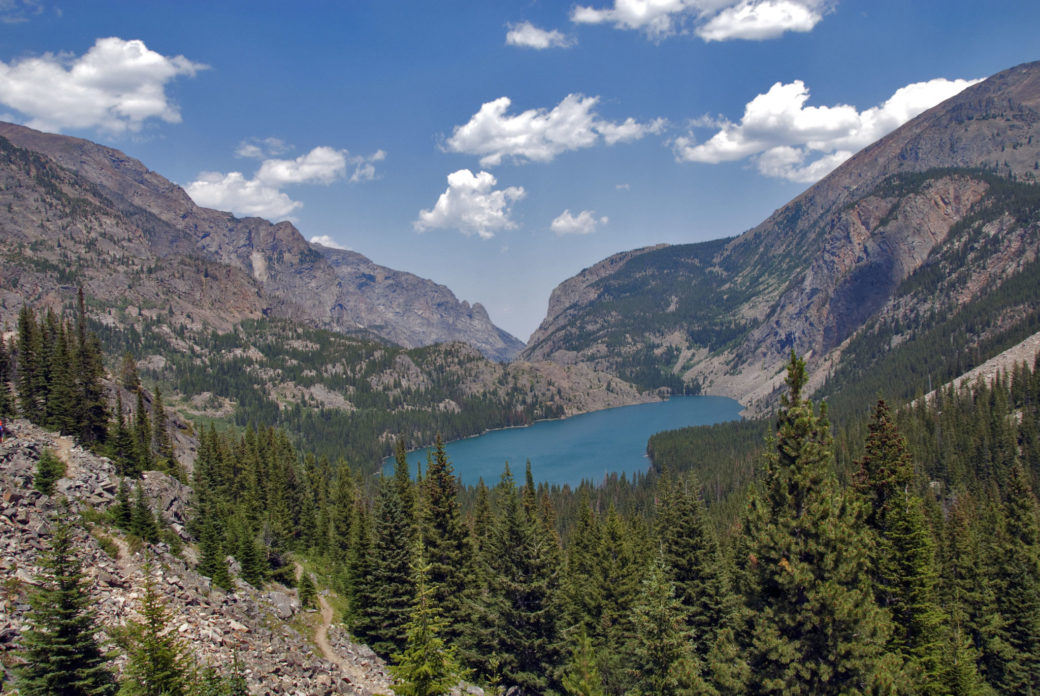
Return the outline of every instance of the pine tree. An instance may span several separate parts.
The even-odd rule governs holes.
[[[42,335],[34,313],[28,306],[23,306],[19,314],[17,341],[17,366],[18,382],[17,386],[21,413],[26,418],[35,423],[42,423],[45,414],[44,407],[46,392],[46,377],[44,371],[44,344]]]
[[[140,470],[145,471],[154,469],[154,459],[151,445],[152,439],[152,429],[145,405],[143,388],[139,386],[136,392],[136,405],[132,431],[136,460]]]
[[[430,569],[428,579],[433,602],[441,612],[446,624],[443,636],[449,644],[455,645],[469,619],[469,605],[472,595],[470,582],[473,577],[473,552],[468,532],[463,523],[458,498],[458,483],[444,449],[443,441],[437,436],[432,460],[429,464],[423,484],[422,527]]]
[[[152,444],[159,460],[159,464],[165,471],[176,472],[178,468],[174,452],[172,439],[169,432],[169,425],[160,389],[156,385],[153,407],[153,429]]]
[[[440,635],[445,626],[434,601],[433,591],[427,579],[431,570],[430,565],[426,563],[423,544],[420,537],[415,551],[414,580],[416,595],[406,633],[406,646],[403,652],[393,656],[395,664],[389,668],[395,679],[394,692],[400,696],[440,696],[449,692],[458,682],[462,676],[462,670],[457,661],[454,648],[445,644]]]
[[[41,561],[45,571],[38,579],[39,583],[30,596],[31,612],[29,616],[30,628],[23,633],[21,656],[26,662],[18,671],[18,688],[21,696],[110,696],[116,692],[116,683],[107,665],[107,660],[94,637],[96,621],[80,563],[75,557],[71,528],[63,522],[55,527],[49,551]]]
[[[788,392],[782,397],[774,445],[767,459],[762,491],[753,491],[746,516],[741,559],[744,601],[748,611],[742,639],[750,669],[749,693],[836,694],[862,690],[885,676],[881,670],[892,668],[882,653],[891,629],[885,614],[877,607],[870,589],[867,553],[874,540],[862,527],[863,509],[856,499],[839,491],[831,471],[832,443],[824,407],[818,415],[811,402],[801,399],[806,380],[804,362],[792,353],[787,374]]]
[[[81,443],[88,446],[97,446],[106,442],[108,433],[107,429],[109,417],[103,382],[105,371],[101,344],[96,334],[88,331],[83,288],[79,287],[77,299],[76,340],[72,351],[75,355],[75,377],[77,404],[75,411],[78,424],[78,437]]]
[[[938,601],[938,572],[934,542],[923,513],[923,502],[910,490],[913,479],[913,465],[906,442],[893,420],[886,403],[879,399],[868,428],[864,457],[859,461],[854,487],[867,506],[866,525],[873,530],[878,541],[872,559],[875,600],[892,614],[893,628],[887,649],[898,653],[907,662],[916,693],[935,694],[943,690],[944,617]]]
[[[1012,651],[1004,664],[998,687],[1005,693],[1040,694],[1040,507],[1031,489],[1025,471],[1019,463],[1012,467],[1005,503],[1006,539],[1000,554],[998,608],[1005,622],[1000,635]]]
[[[364,609],[373,634],[378,638],[369,646],[382,656],[403,651],[405,642],[405,631],[415,593],[412,556],[415,544],[415,521],[408,516],[405,503],[401,498],[402,484],[396,477],[381,479],[375,520],[372,574],[366,581],[372,584],[374,591],[371,602]],[[407,463],[397,462],[397,471],[407,471]]]
[[[46,495],[53,495],[57,481],[65,475],[66,465],[50,449],[46,448],[41,451],[37,466],[33,484],[35,489]]]
[[[144,593],[141,600],[140,620],[131,622],[119,633],[118,641],[129,656],[119,692],[119,696],[188,696],[190,685],[190,653],[175,631],[169,630],[172,617],[153,579],[154,567],[146,562],[145,569]]]
[[[125,421],[121,393],[117,390],[116,422],[113,434],[108,443],[108,455],[113,461],[120,476],[137,477],[141,471],[137,461],[137,454],[132,434]]]
[[[659,555],[650,568],[642,583],[640,598],[633,610],[634,633],[629,651],[631,657],[629,669],[632,673],[634,686],[628,693],[634,696],[691,696],[698,693],[707,693],[707,688],[701,678],[701,670],[688,627],[687,607],[677,598],[663,556]]]
[[[157,543],[159,539],[159,525],[153,512],[144,494],[143,489],[139,481],[135,485],[134,503],[131,511],[130,532],[141,539],[150,543]]]
[[[375,597],[378,590],[371,581],[375,561],[371,525],[371,515],[364,501],[360,498],[354,503],[355,517],[352,526],[353,537],[351,541],[346,563],[347,581],[347,590],[345,594],[348,601],[347,617],[351,632],[359,639],[369,644],[379,639],[372,617],[367,610],[375,601]]]
[[[559,594],[559,563],[553,548],[556,542],[547,532],[539,515],[530,484],[524,488],[525,505],[507,467],[497,490],[496,506],[499,512],[489,535],[486,552],[481,555],[486,586],[477,605],[476,635],[480,643],[473,652],[481,652],[484,676],[498,676],[500,684],[519,696],[529,696],[558,691],[557,673],[564,662],[558,620]]]
[[[675,587],[677,599],[685,606],[688,624],[699,661],[706,660],[720,630],[732,625],[736,599],[712,524],[708,518],[696,479],[692,475],[688,480],[671,483],[662,496],[662,505],[658,516],[664,564]]]
[[[317,604],[317,595],[315,585],[311,579],[310,574],[305,571],[301,575],[300,581],[298,587],[298,596],[302,607],[306,609],[314,608]]]
[[[633,609],[638,598],[643,565],[634,546],[634,540],[638,535],[631,531],[625,521],[611,504],[603,525],[600,548],[597,555],[598,572],[595,577],[593,591],[603,604],[598,627],[599,641],[594,641],[600,649],[600,670],[603,677],[605,689],[608,694],[624,694],[632,685],[624,658],[629,645],[629,638],[633,633]]]
[[[13,373],[13,367],[10,354],[6,342],[0,333],[0,418],[7,418],[13,413],[15,404],[10,390],[9,383],[12,379]]]
[[[566,693],[572,696],[604,696],[603,690],[594,647],[590,638],[582,632],[575,641],[570,660],[562,679],[562,685]]]

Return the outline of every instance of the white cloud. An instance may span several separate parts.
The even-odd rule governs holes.
[[[236,149],[235,154],[240,157],[259,159],[263,159],[287,153],[291,149],[283,140],[274,137],[262,138],[264,139],[253,138],[242,141]]]
[[[522,199],[526,193],[522,187],[510,187],[494,191],[497,180],[490,172],[482,171],[474,175],[468,168],[448,174],[448,188],[440,196],[432,210],[421,210],[418,218],[413,224],[417,231],[438,228],[455,228],[468,236],[475,234],[484,239],[491,239],[497,230],[514,229],[516,225],[510,217],[512,203]]]
[[[44,8],[41,0],[0,0],[0,22],[7,24],[18,24],[26,22],[42,13]]]
[[[207,66],[189,60],[183,56],[167,57],[148,49],[142,41],[111,37],[97,40],[92,48],[81,57],[49,53],[8,63],[0,62],[0,102],[26,116],[26,124],[37,129],[57,132],[66,129],[97,128],[114,133],[139,131],[146,120],[156,117],[168,123],[177,123],[182,120],[177,106],[170,101],[165,92],[166,84],[178,76],[193,76]]]
[[[753,158],[761,174],[803,182],[816,181],[834,169],[860,149],[879,139],[915,116],[961,91],[978,80],[950,80],[939,78],[902,87],[882,104],[860,112],[851,105],[806,106],[810,92],[800,79],[788,84],[775,83],[767,93],[758,95],[747,104],[740,123],[704,119],[701,124],[712,123],[719,130],[707,141],[697,144],[692,135],[679,137],[672,142],[678,160],[689,162],[715,163]]]
[[[341,244],[328,235],[322,235],[318,236],[313,236],[308,240],[312,243],[315,243],[328,248],[336,249],[346,251],[350,251],[350,248]]]
[[[654,40],[660,40],[673,34],[694,32],[706,41],[717,41],[733,39],[750,39],[757,40],[775,38],[788,31],[810,31],[822,18],[831,3],[826,0],[614,0],[613,6],[608,8],[578,6],[572,9],[571,22],[592,24],[609,23],[619,29],[638,30]]]
[[[328,184],[343,176],[346,169],[346,151],[324,146],[317,146],[307,153],[292,160],[278,159],[265,159],[255,177],[265,183],[273,185],[308,183],[317,183]]]
[[[246,179],[241,172],[232,172],[225,174],[218,172],[204,172],[199,175],[198,179],[187,186],[186,190],[195,203],[201,206],[223,210],[228,210],[241,217],[261,217],[276,221],[288,218],[292,212],[302,206],[300,202],[294,201],[286,194],[275,187],[265,184],[258,179]]]
[[[597,226],[608,224],[609,218],[605,216],[596,219],[594,211],[584,210],[575,216],[567,209],[551,222],[550,229],[559,236],[568,235],[585,235],[593,233]]]
[[[309,152],[294,159],[264,159],[253,178],[247,178],[240,172],[204,172],[185,189],[197,205],[230,211],[239,216],[255,216],[275,220],[288,219],[291,213],[304,205],[281,190],[285,185],[300,184],[330,184],[345,177],[348,168],[353,169],[348,181],[355,183],[372,179],[376,176],[374,163],[385,159],[386,153],[380,150],[370,156],[351,156],[348,151],[319,145]],[[286,147],[279,139],[270,138],[257,142],[242,142],[235,153],[244,157],[261,157],[267,152]]]
[[[820,9],[812,4],[790,0],[767,0],[763,2],[744,1],[737,5],[724,9],[696,30],[697,35],[707,41],[721,41],[733,39],[760,40],[776,38],[788,31],[801,32],[809,32],[823,19]]]
[[[566,48],[574,46],[577,41],[557,30],[543,30],[526,21],[518,24],[510,24],[506,37],[506,45],[531,48],[539,50],[551,48]]]
[[[665,123],[661,118],[648,124],[639,123],[630,118],[621,123],[614,123],[600,119],[594,110],[600,98],[571,93],[551,110],[531,109],[515,115],[506,115],[512,101],[506,96],[484,104],[465,125],[455,127],[452,137],[446,141],[445,146],[450,151],[481,156],[480,165],[486,167],[498,166],[508,156],[519,162],[529,161],[548,162],[563,152],[594,146],[601,139],[609,145],[639,139],[648,134],[660,132]]]

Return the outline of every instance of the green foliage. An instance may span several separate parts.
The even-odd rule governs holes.
[[[119,692],[120,696],[189,696],[191,680],[190,653],[176,631],[170,630],[172,618],[153,577],[154,568],[150,563],[145,565],[145,577],[144,590],[139,611],[140,619],[129,623],[118,634],[117,641],[127,654],[128,660]]]
[[[415,552],[414,577],[416,593],[410,618],[406,628],[406,646],[403,652],[394,655],[394,664],[389,668],[395,680],[394,691],[401,696],[440,696],[449,692],[462,677],[462,670],[455,656],[455,648],[446,645],[440,634],[444,626],[427,579],[432,567],[425,562],[425,552],[420,538]]]
[[[298,586],[299,600],[303,608],[308,609],[317,607],[317,594],[315,586],[311,579],[310,574],[305,571],[301,575],[300,581]]]
[[[580,634],[575,642],[570,660],[561,681],[565,692],[571,696],[604,696],[594,648],[591,640],[586,634]]]
[[[53,495],[57,481],[66,474],[66,465],[49,448],[45,448],[40,452],[33,484],[35,489],[47,495]]]
[[[824,407],[818,414],[811,403],[801,398],[806,379],[804,362],[792,353],[788,368],[787,387],[778,416],[775,443],[767,459],[763,485],[752,493],[744,523],[746,529],[739,557],[746,621],[742,629],[742,642],[750,665],[751,693],[838,694],[877,681],[885,669],[884,650],[891,628],[887,617],[874,602],[867,571],[873,536],[863,526],[863,510],[856,499],[840,491],[830,466],[834,452]]]
[[[110,696],[116,692],[116,684],[104,655],[94,637],[96,627],[87,585],[75,552],[71,527],[62,522],[55,526],[49,549],[43,560],[44,572],[38,579],[39,585],[30,593],[29,629],[23,633],[20,655],[26,662],[18,671],[18,688],[21,696]]]

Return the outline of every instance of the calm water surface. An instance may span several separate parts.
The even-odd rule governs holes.
[[[650,464],[645,450],[649,437],[659,431],[739,419],[740,404],[732,399],[709,396],[672,397],[666,401],[610,409],[559,420],[539,422],[527,427],[494,431],[475,437],[448,443],[445,449],[455,471],[466,485],[475,485],[481,476],[489,486],[497,482],[507,461],[518,481],[522,483],[526,461],[530,459],[535,480],[574,486],[586,478],[598,482],[609,472],[627,473],[646,472]],[[417,462],[425,466],[427,449],[408,454],[413,476]]]

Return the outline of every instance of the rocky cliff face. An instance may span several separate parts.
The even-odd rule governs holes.
[[[0,227],[31,248],[33,257],[42,257],[60,267],[70,262],[86,276],[66,279],[92,284],[93,296],[143,301],[166,293],[173,304],[181,301],[206,316],[204,294],[223,280],[220,290],[234,298],[224,318],[202,317],[224,323],[261,314],[285,317],[344,332],[366,332],[411,348],[453,340],[470,342],[492,360],[510,360],[521,350],[522,343],[493,324],[482,307],[459,301],[447,288],[416,276],[377,266],[361,255],[312,247],[290,222],[274,224],[257,218],[238,219],[228,213],[197,207],[181,188],[120,152],[84,140],[38,132],[17,125],[0,123],[0,135],[10,143],[0,164],[5,182],[0,211]],[[36,271],[32,282],[21,290],[2,284],[12,299],[34,300],[61,285],[46,268],[18,266],[5,270],[5,277]],[[166,277],[170,267],[200,262],[220,266],[196,270],[186,289]],[[118,262],[117,273],[125,273],[125,260],[146,272],[149,278],[111,278],[112,262]],[[20,148],[38,156],[28,156]]]
[[[996,289],[984,280],[999,281],[1021,272],[1038,251],[1035,232],[1040,213],[1025,200],[1038,184],[1040,155],[1040,62],[1007,70],[928,111],[861,152],[756,227],[734,239],[618,255],[591,284],[572,279],[560,287],[564,301],[556,303],[524,353],[563,362],[584,361],[615,372],[630,368],[634,361],[654,362],[658,368],[713,391],[752,402],[771,391],[791,348],[832,369],[841,362],[843,348],[872,322],[914,318],[948,304],[946,293],[956,293],[962,303],[971,303]],[[912,278],[941,267],[977,280],[957,285],[932,286],[932,295],[911,292]],[[971,254],[982,238],[988,240],[985,253]],[[561,290],[576,283],[587,289],[581,294]],[[1010,194],[1002,182],[1019,187]]]

